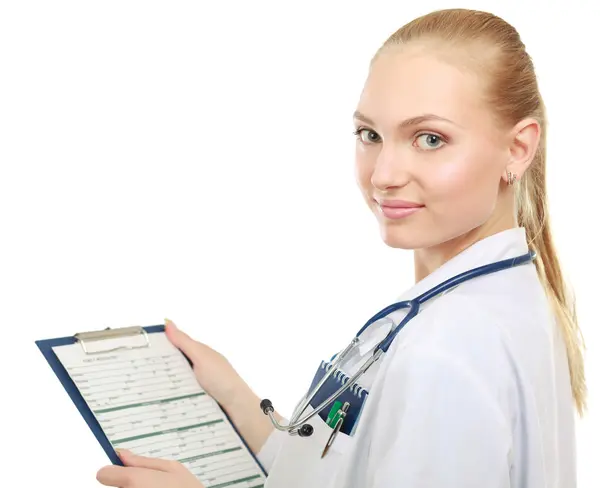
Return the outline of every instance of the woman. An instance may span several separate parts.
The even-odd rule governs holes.
[[[223,406],[269,474],[266,487],[478,487],[575,487],[574,407],[582,412],[585,405],[584,371],[575,312],[565,287],[550,231],[545,188],[546,118],[533,66],[515,29],[496,16],[483,12],[455,9],[434,12],[410,22],[391,36],[375,55],[355,114],[357,179],[364,199],[377,218],[384,241],[391,247],[414,250],[416,285],[400,298],[407,301],[462,271],[536,251],[537,257],[525,264],[473,279],[426,303],[360,383],[369,393],[353,435],[339,434],[326,457],[321,459],[323,444],[276,430],[258,406],[260,401],[222,356],[167,323],[168,338],[192,359],[200,384]],[[108,486],[197,488],[203,486],[182,466],[170,461],[144,458],[123,452],[124,467],[109,466],[99,471],[98,480]],[[365,346],[346,365],[346,374],[352,374],[373,349]],[[387,323],[368,332],[365,341],[376,345],[392,327]],[[391,316],[396,326],[407,312],[400,311]],[[311,421],[320,430],[322,421]]]

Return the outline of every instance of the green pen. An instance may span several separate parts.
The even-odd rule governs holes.
[[[321,459],[326,455],[329,449],[333,443],[336,437],[341,429],[342,425],[348,410],[350,406],[350,402],[344,402],[343,406],[334,414],[329,425],[333,425],[333,429],[331,434],[329,438],[321,455]],[[328,416],[328,423],[330,421]],[[331,411],[330,414],[331,417]]]
[[[331,408],[327,418],[326,422],[330,427],[334,427],[337,420],[336,416],[337,417],[339,417],[339,410],[340,410],[342,406],[342,402],[340,401],[335,401]]]

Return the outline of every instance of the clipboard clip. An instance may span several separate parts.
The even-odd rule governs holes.
[[[146,330],[140,326],[130,326],[132,327],[127,327],[112,329],[109,327],[101,331],[94,331],[78,333],[74,334],[74,338],[80,343],[83,350],[86,355],[103,354],[117,351],[144,348],[150,347],[151,344]],[[122,345],[108,349],[104,349],[97,351],[89,351],[86,346],[86,342],[91,342],[109,339],[114,339],[126,337],[136,336],[139,335],[144,335],[145,343],[141,345]]]

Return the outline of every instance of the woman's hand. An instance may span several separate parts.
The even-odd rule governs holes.
[[[125,450],[119,450],[118,453],[125,466],[108,465],[97,472],[97,479],[102,485],[123,488],[204,488],[203,484],[186,468],[179,462],[139,456]]]
[[[260,409],[260,399],[250,388],[224,356],[203,343],[194,340],[177,328],[172,321],[165,319],[165,332],[171,343],[182,351],[192,362],[195,375],[201,387],[213,398],[217,401],[226,412],[254,454],[257,454],[274,428],[269,418]],[[281,420],[281,416],[275,412],[276,419]]]
[[[165,319],[165,332],[169,340],[188,357],[193,364],[194,373],[201,387],[222,406],[227,407],[236,402],[238,398],[245,396],[249,390],[248,386],[229,362],[223,355],[206,345],[191,338],[185,333],[176,327],[172,321]]]

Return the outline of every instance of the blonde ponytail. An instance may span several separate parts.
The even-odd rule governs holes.
[[[583,414],[585,407],[586,390],[583,359],[584,343],[578,325],[574,296],[569,291],[563,276],[551,232],[546,192],[545,162],[546,156],[546,143],[544,135],[534,161],[519,183],[516,190],[518,223],[525,228],[530,248],[536,251],[538,257],[534,262],[539,276],[561,328],[567,351],[573,397],[579,413]]]

